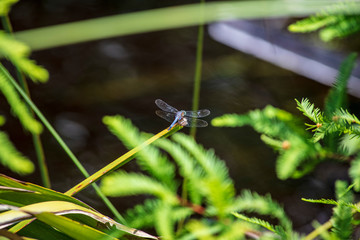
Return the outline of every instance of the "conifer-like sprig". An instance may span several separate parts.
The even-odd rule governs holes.
[[[354,67],[355,66],[355,62],[357,58],[357,53],[352,53],[343,61],[338,72],[338,74],[332,88],[331,88],[325,101],[325,109],[324,107],[325,116],[329,117],[333,115],[335,111],[341,108],[347,108],[347,85]]]
[[[263,197],[249,192],[244,192],[241,196],[236,198],[234,183],[230,178],[225,164],[216,156],[212,150],[206,150],[189,136],[182,134],[176,134],[171,139],[158,139],[153,151],[147,152],[147,148],[143,148],[144,153],[149,155],[162,149],[170,155],[178,167],[180,176],[184,179],[182,192],[186,191],[186,198],[180,197],[177,181],[172,173],[168,176],[153,174],[154,169],[143,163],[145,156],[138,155],[141,168],[151,176],[135,173],[127,173],[123,171],[104,177],[101,188],[107,195],[116,196],[122,196],[144,194],[153,196],[154,198],[147,200],[142,204],[127,212],[127,221],[132,226],[138,228],[153,226],[162,237],[169,239],[192,239],[196,236],[201,236],[202,230],[206,232],[208,238],[225,239],[242,236],[255,227],[243,224],[240,229],[240,220],[232,217],[232,212],[254,212],[277,218],[285,235],[290,236],[292,231],[291,223],[287,218],[283,209],[268,196]],[[131,147],[144,138],[145,134],[141,133],[127,120],[120,116],[104,118],[104,122],[116,136],[127,142],[126,146]],[[175,234],[174,227],[180,220],[184,220],[196,214],[201,215],[203,220],[190,220],[184,222],[184,229],[178,232],[179,236]],[[168,179],[171,175],[173,184],[163,183],[161,178]],[[157,154],[151,161],[160,161]],[[276,233],[280,234],[280,227],[275,226]],[[152,166],[164,167],[154,162]],[[129,135],[125,136],[127,131]]]
[[[297,109],[298,109],[316,125],[308,125],[312,128],[316,128],[319,123],[320,125],[323,121],[323,116],[321,111],[319,108],[315,108],[314,104],[310,103],[310,102],[307,98],[303,98],[300,103],[296,98],[295,100],[297,104]]]
[[[204,194],[205,198],[210,206],[208,213],[212,215],[223,216],[229,213],[226,210],[233,200],[235,193],[234,185],[228,174],[228,170],[223,162],[216,156],[212,150],[205,150],[201,145],[196,143],[191,137],[181,134],[177,134],[173,136],[174,140],[180,144],[190,153],[191,153],[195,162],[205,173],[200,180],[196,182],[197,188]]]
[[[353,194],[350,189],[347,185],[347,183],[343,181],[337,181],[335,185],[336,190],[337,200],[329,199],[302,199],[302,200],[313,203],[317,203],[334,205],[336,206],[333,210],[331,235],[329,235],[333,237],[330,239],[350,239],[353,231],[353,213],[352,209],[359,212],[359,207],[352,202],[354,198]]]
[[[199,183],[206,173],[195,163],[193,158],[189,154],[188,152],[184,150],[181,146],[174,144],[169,140],[165,139],[160,139],[154,144],[157,146],[168,152],[176,162],[179,167],[179,172],[182,177],[187,180],[186,188],[187,192],[188,190],[190,201],[196,204],[201,204],[203,198],[201,193],[202,191],[202,186],[199,186]]]
[[[153,226],[154,217],[153,213],[157,211],[156,210],[161,202],[159,199],[147,199],[141,204],[135,205],[134,207],[128,210],[127,210],[125,218],[129,226],[136,228],[145,228]]]
[[[348,110],[344,109],[339,109],[335,111],[333,118],[334,121],[344,121],[344,123],[349,125],[350,126],[354,124],[356,124],[358,126],[360,125],[360,121],[359,120],[355,115],[350,113]]]
[[[202,167],[209,176],[215,176],[223,180],[230,180],[229,176],[228,169],[223,161],[216,156],[213,150],[208,150],[204,149],[202,145],[196,143],[194,139],[188,136],[181,134],[177,134],[172,137],[173,141],[174,140],[186,149],[193,156],[195,161]]]
[[[277,203],[271,199],[270,195],[262,196],[258,195],[257,193],[253,193],[247,190],[245,190],[236,200],[234,206],[234,216],[251,223],[254,223],[261,226],[266,228],[271,231],[277,234],[284,239],[292,235],[292,225],[290,220],[285,213],[282,207]],[[274,226],[268,222],[257,218],[249,218],[243,214],[239,214],[239,212],[243,212],[256,213],[262,215],[268,215],[275,218],[279,221],[279,226]]]
[[[341,153],[347,155],[345,156],[350,156],[360,152],[360,138],[357,136],[359,135],[351,134],[344,134],[341,138],[340,140],[339,147],[341,151],[340,151]]]
[[[175,234],[173,230],[174,228],[175,222],[172,216],[172,211],[171,206],[170,206],[166,204],[160,204],[158,207],[157,211],[154,212],[154,224],[157,231],[159,235],[163,238],[167,240],[175,240]]]
[[[346,181],[337,181],[335,185],[336,197],[338,201],[338,205],[333,209],[333,226],[332,231],[338,239],[350,239],[353,231],[352,227],[353,215],[351,207],[347,206],[347,203],[353,202],[354,198],[352,191],[348,189]]]
[[[347,134],[352,136],[353,137],[359,138],[360,136],[360,122],[358,118],[353,114],[349,113],[349,110],[339,109],[334,112],[330,122],[327,123],[327,128],[324,128],[325,133],[337,133],[338,135],[343,134]]]
[[[354,16],[339,16],[336,22],[322,30],[321,30],[319,34],[321,39],[324,41],[330,41],[336,38],[342,38],[358,32],[360,31],[360,18],[359,14]]]
[[[275,227],[271,224],[268,222],[258,218],[252,217],[254,218],[250,218],[242,214],[238,213],[233,213],[234,216],[245,221],[259,225],[273,232],[275,232]]]
[[[277,219],[282,227],[287,231],[292,229],[292,224],[281,205],[274,201],[269,194],[264,196],[262,196],[254,192],[248,190],[244,190],[241,194],[234,202],[233,208],[232,212],[252,212],[263,215],[269,215]]]
[[[0,160],[1,164],[7,167],[14,172],[23,175],[32,173],[34,170],[34,164],[26,157],[21,154],[14,146],[11,142],[7,135],[4,132],[0,131]]]
[[[341,38],[360,31],[360,17],[359,13],[354,9],[357,9],[356,5],[350,1],[340,2],[336,5],[334,5],[320,13],[309,17],[292,24],[288,27],[289,31],[296,32],[308,32],[315,31],[320,29],[319,34],[320,38],[324,41],[329,41],[335,38]]]
[[[3,71],[6,71],[0,63],[1,67],[0,72],[0,89],[6,98],[12,109],[13,113],[16,117],[18,117],[24,128],[28,130],[33,133],[38,134],[42,132],[42,126],[38,121],[33,118],[24,102],[21,99],[17,92],[8,79],[9,73]]]
[[[359,152],[356,156],[356,157],[351,163],[349,171],[349,174],[352,179],[354,185],[354,189],[357,191],[360,191],[360,154]]]
[[[11,36],[7,34],[0,30],[0,54],[5,57],[9,59],[19,70],[29,77],[32,81],[37,82],[46,82],[49,76],[48,71],[44,68],[35,64],[35,61],[29,59],[30,52],[31,52],[29,47],[21,42],[16,40]]]
[[[295,136],[289,138],[288,141],[291,146],[289,149],[280,151],[279,157],[277,158],[276,167],[276,171],[279,178],[283,180],[291,177],[293,178],[297,178],[301,177],[309,172],[322,160],[321,155],[322,150],[319,144],[314,144],[301,138]]]
[[[231,126],[229,127],[248,125],[252,126],[258,132],[262,133],[262,139],[276,150],[280,152],[276,165],[276,170],[277,174],[280,179],[286,179],[290,177],[300,177],[308,172],[318,163],[322,160],[322,153],[321,145],[312,141],[309,133],[305,131],[301,125],[300,120],[288,112],[270,106],[266,106],[263,110],[257,110],[251,111],[247,114],[243,115],[230,114],[215,118],[211,123],[215,126]],[[310,117],[316,121],[322,121],[322,115],[320,110],[314,108],[314,107],[308,100],[305,99],[299,104],[299,108]],[[312,159],[312,161],[305,161],[308,159]]]
[[[247,222],[255,224],[267,229],[272,232],[276,234],[282,238],[280,239],[288,239],[287,235],[284,230],[281,226],[274,226],[268,222],[264,220],[254,217],[248,217],[242,214],[237,213],[233,213],[233,215],[239,219],[243,220]]]

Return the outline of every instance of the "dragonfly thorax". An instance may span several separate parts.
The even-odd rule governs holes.
[[[182,126],[187,126],[189,123],[187,119],[188,118],[180,118],[182,119],[178,120],[178,123]]]
[[[185,116],[186,112],[187,111],[182,110],[180,112],[179,110],[176,114],[176,118],[177,117],[179,121],[181,119]]]

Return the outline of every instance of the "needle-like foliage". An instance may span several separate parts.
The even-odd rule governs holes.
[[[315,31],[321,29],[319,33],[320,38],[324,41],[329,41],[335,38],[341,38],[355,33],[360,31],[360,15],[356,15],[352,12],[355,5],[350,1],[347,1],[347,3],[340,2],[339,4],[332,6],[321,13],[312,16],[296,22],[296,23],[290,25],[288,29],[293,32],[310,32]],[[340,11],[338,10],[342,9],[343,14],[338,14],[333,12]]]
[[[330,199],[302,199],[308,202],[333,205],[337,206],[333,208],[332,225],[331,232],[326,239],[352,239],[353,227],[353,215],[356,211],[360,211],[357,205],[353,203],[354,197],[350,187],[348,187],[346,182],[342,181],[337,181],[335,185],[336,195],[336,200]]]
[[[24,175],[25,174],[29,174],[33,172],[34,170],[34,164],[27,158],[22,155],[14,146],[11,142],[8,137],[4,132],[0,131],[0,160],[1,164],[7,167],[14,172]]]
[[[353,216],[352,209],[345,203],[351,203],[354,199],[352,192],[348,188],[347,183],[343,181],[337,181],[335,187],[338,203],[337,207],[333,208],[333,222],[334,220],[332,231],[336,235],[338,239],[351,239],[351,235],[353,231],[352,227]]]
[[[216,156],[212,150],[206,150],[192,138],[183,134],[175,134],[171,139],[158,139],[153,146],[149,146],[136,155],[139,165],[148,175],[137,173],[127,173],[123,171],[104,177],[101,187],[106,194],[112,196],[127,196],[141,194],[150,195],[154,197],[135,207],[127,212],[126,220],[133,228],[154,227],[163,239],[210,239],[231,239],[231,235],[237,239],[243,239],[247,232],[257,228],[251,225],[243,225],[242,230],[239,226],[239,219],[234,218],[232,212],[254,212],[271,216],[279,220],[280,224],[284,230],[284,236],[292,235],[292,226],[280,205],[275,202],[268,196],[264,197],[246,191],[240,197],[236,197],[236,191],[225,164]],[[130,121],[120,116],[108,117],[104,118],[104,122],[115,135],[124,142],[127,147],[133,147],[133,144],[140,144],[148,134],[141,133],[132,125]],[[171,171],[176,163],[179,176],[183,179],[182,190],[178,189],[179,183],[172,171],[169,175],[153,173],[158,169],[161,173],[167,166],[161,164],[171,165]],[[166,152],[173,159],[174,163],[164,154],[160,152],[160,149]],[[175,232],[176,223],[185,226]],[[274,233],[280,235],[280,230]],[[177,194],[182,191],[181,197]],[[169,185],[169,181],[174,182]],[[191,216],[196,216],[195,220]],[[149,147],[153,150],[148,151]],[[203,217],[198,220],[199,216]]]
[[[276,168],[277,174],[280,179],[286,179],[290,177],[299,177],[311,170],[317,163],[322,160],[321,155],[322,150],[320,145],[311,141],[311,137],[302,127],[298,118],[289,113],[271,106],[268,106],[264,109],[251,111],[245,115],[225,115],[212,120],[212,124],[215,126],[225,126],[230,127],[248,125],[252,126],[257,131],[263,134],[262,139],[280,153],[277,162]],[[316,121],[321,118],[321,113],[310,104],[308,100],[303,100],[299,108],[301,108],[304,113]],[[305,161],[310,158],[313,158],[313,161]]]
[[[338,109],[347,107],[347,84],[350,77],[353,69],[355,65],[355,61],[357,57],[357,53],[352,53],[344,60],[340,67],[339,72],[333,87],[331,89],[325,101],[325,114],[328,118],[332,114]],[[360,21],[359,24],[360,26]]]
[[[349,170],[349,174],[353,181],[354,187],[356,191],[360,191],[360,155],[359,150],[358,152],[355,159],[351,162],[351,165]],[[360,148],[360,144],[356,147]]]
[[[8,78],[8,75],[3,72],[4,68],[3,67],[0,71],[0,91],[3,93],[11,107],[14,115],[19,118],[19,119],[24,127],[28,130],[33,133],[39,134],[42,130],[42,126],[38,121],[33,118],[25,104],[20,98],[20,97],[15,89],[10,82]]]
[[[271,199],[270,195],[262,196],[256,193],[251,192],[246,190],[235,200],[233,207],[233,211],[240,212],[246,212],[255,213],[263,215],[269,215],[274,218],[275,218],[279,221],[279,225],[285,232],[290,233],[292,232],[292,225],[290,220],[287,216],[283,208],[276,202]]]
[[[306,99],[302,99],[300,103],[296,98],[295,100],[298,106],[297,107],[300,111],[314,123],[317,124],[323,122],[323,115],[320,109],[319,108],[315,108],[314,104],[310,103],[310,101],[309,100],[305,98]],[[316,125],[315,126],[316,128]]]
[[[0,54],[4,57],[8,58],[19,70],[29,77],[32,81],[37,82],[47,82],[49,75],[46,69],[40,66],[36,65],[34,61],[29,59],[30,52],[30,48],[21,42],[18,41],[9,35],[1,31],[0,32]]]
[[[276,171],[279,179],[298,178],[309,172],[319,163],[329,158],[337,158],[342,161],[345,158],[336,156],[340,152],[350,152],[350,147],[353,155],[358,147],[358,141],[352,140],[360,137],[360,122],[358,118],[342,107],[345,106],[346,90],[346,86],[356,59],[357,54],[351,54],[343,63],[340,69],[335,85],[330,91],[326,101],[326,111],[323,112],[307,99],[305,98],[300,101],[296,100],[297,108],[313,123],[305,123],[307,130],[312,129],[313,136],[303,128],[302,120],[292,114],[271,106],[267,106],[262,110],[254,110],[242,115],[234,114],[227,114],[216,118],[212,120],[212,125],[222,127],[240,127],[246,125],[250,125],[258,132],[262,134],[261,139],[267,144],[279,153],[276,164]],[[343,136],[340,146],[337,138],[342,135]],[[354,178],[358,178],[355,171],[351,171]],[[319,141],[325,139],[325,145]]]
[[[275,233],[283,239],[287,239],[286,233],[285,233],[283,228],[280,226],[274,226],[268,222],[264,220],[254,217],[250,218],[242,214],[236,213],[234,213],[234,216],[250,223],[256,224],[262,227],[267,229],[272,232]]]

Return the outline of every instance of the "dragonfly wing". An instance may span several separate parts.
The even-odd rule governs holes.
[[[163,111],[159,110],[158,110],[154,113],[157,113],[155,114],[169,122],[173,122],[175,119],[175,114],[173,113]]]
[[[208,123],[205,121],[200,119],[184,117],[178,121],[179,124],[186,127],[204,127],[208,126]]]
[[[198,118],[199,117],[205,117],[209,115],[210,113],[211,112],[207,109],[201,109],[203,110],[193,111],[185,111],[185,116]]]
[[[179,111],[175,108],[171,106],[162,100],[161,99],[157,99],[156,98],[155,103],[158,107],[164,111],[169,112],[175,113]]]

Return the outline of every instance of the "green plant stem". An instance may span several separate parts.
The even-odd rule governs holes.
[[[314,239],[323,232],[326,231],[332,227],[332,223],[330,219],[329,221],[328,221],[319,227],[318,227],[312,232],[305,237],[304,240],[310,240]]]
[[[0,66],[0,70],[7,78],[13,85],[20,94],[31,108],[38,117],[60,145],[70,158],[76,166],[86,178],[90,176],[89,174],[81,164],[79,161],[59,135],[56,131],[41,112],[31,100],[23,90],[13,78],[4,67],[1,63]],[[99,187],[94,183],[92,185],[98,195],[112,212],[118,220],[122,222],[123,218],[113,205],[108,199],[101,191]]]
[[[10,21],[8,15],[4,16],[1,16],[1,19],[2,25],[5,31],[6,32],[10,34],[13,32],[12,25],[11,26]]]
[[[329,220],[321,225],[315,229],[304,238],[304,240],[312,240],[316,238],[318,236],[325,231],[329,230],[333,225],[333,222],[331,218],[330,220]],[[358,211],[354,209],[352,209],[352,214],[354,214],[358,213]],[[357,209],[359,207],[360,203],[360,202],[357,202],[356,205]]]
[[[88,41],[132,34],[171,29],[183,27],[194,26],[199,24],[223,20],[244,19],[251,19],[269,17],[301,17],[321,11],[325,6],[330,7],[338,3],[331,0],[303,1],[292,1],[275,0],[271,1],[224,1],[214,2],[203,4],[193,4],[156,9],[93,19],[23,31],[16,33],[15,37],[30,46],[32,50],[36,50],[50,48]],[[360,3],[354,1],[354,7],[346,12],[342,9],[338,9],[334,10],[333,14],[337,13],[354,14],[360,12]],[[204,10],[204,18],[199,18],[199,9],[201,6]]]
[[[41,139],[39,134],[32,133],[32,138],[37,159],[38,159],[38,163],[43,186],[47,188],[51,188],[51,184],[48,169],[42,144]],[[30,92],[25,78],[18,67],[16,67],[16,72],[17,76],[22,88],[26,93],[29,98],[30,99],[31,99]],[[13,33],[12,28],[12,26],[8,16],[7,15],[1,17],[2,25],[8,34],[12,34]],[[34,112],[28,107],[30,111],[30,113],[34,118]]]
[[[158,139],[165,136],[170,133],[174,133],[183,127],[180,126],[175,128],[174,128],[169,131],[167,128],[157,134],[146,140],[146,141],[132,149],[112,162],[85,179],[81,182],[64,193],[66,195],[71,196],[75,194],[85,188],[90,184],[97,181],[98,180],[103,176],[108,173],[116,169],[131,160],[135,154]]]
[[[201,82],[202,64],[203,47],[204,31],[204,24],[200,24],[198,30],[197,50],[196,55],[196,62],[194,80],[193,100],[192,107],[192,111],[197,111],[199,107],[200,89]],[[190,130],[190,135],[194,138],[195,138],[196,132],[196,127],[192,126]]]

